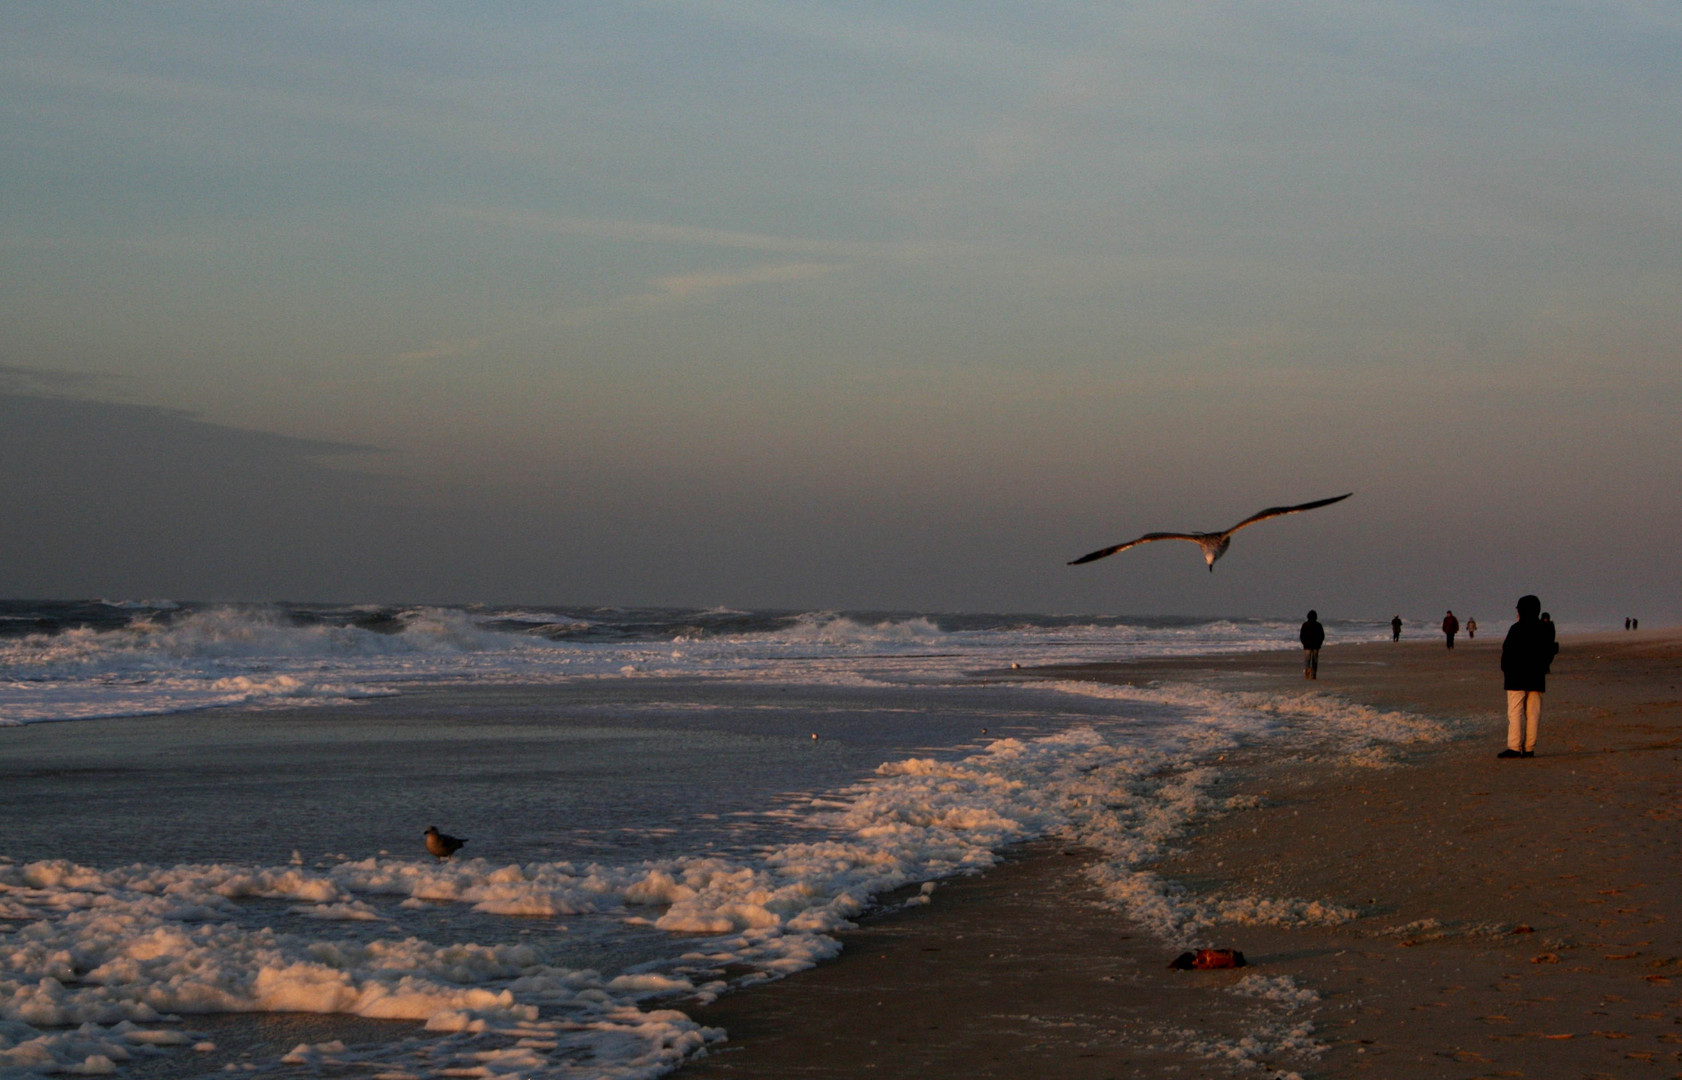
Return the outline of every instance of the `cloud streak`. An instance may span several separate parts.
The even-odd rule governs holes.
[[[498,342],[529,333],[534,329],[575,327],[634,313],[643,313],[686,304],[707,303],[726,293],[764,286],[786,286],[813,281],[845,268],[838,264],[806,261],[757,265],[740,269],[700,271],[656,277],[648,281],[649,288],[598,303],[578,306],[503,328],[500,332],[453,340],[436,340],[423,347],[394,354],[388,361],[399,364],[437,363],[462,359]]]
[[[802,262],[754,267],[741,271],[705,272],[666,276],[654,279],[653,283],[660,293],[682,298],[699,297],[722,291],[758,285],[783,284],[812,280],[832,272],[836,267],[823,263]]]
[[[57,396],[97,388],[121,380],[122,376],[93,372],[76,372],[0,364],[0,393],[6,392]]]
[[[745,250],[843,259],[855,258],[909,260],[932,252],[933,245],[918,243],[827,240],[658,222],[578,217],[485,207],[461,207],[452,212],[472,220],[523,233],[545,233],[560,236],[581,237],[650,245]]]
[[[812,281],[842,269],[837,265],[811,262],[798,262],[756,266],[738,270],[706,271],[658,277],[650,281],[651,290],[627,295],[601,303],[583,306],[559,314],[552,319],[552,325],[570,327],[633,313],[644,313],[681,305],[712,301],[726,293],[761,286],[786,286]]]
[[[1004,72],[1032,71],[1040,65],[1041,55],[1000,35],[984,35],[935,29],[904,17],[893,18],[857,9],[829,12],[822,5],[770,3],[763,0],[674,0],[670,5],[705,19],[852,56],[885,58],[972,75],[977,67]]]

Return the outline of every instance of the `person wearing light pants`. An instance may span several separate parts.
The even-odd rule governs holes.
[[[1540,620],[1541,603],[1535,595],[1525,595],[1517,601],[1518,620],[1509,630],[1503,644],[1501,658],[1508,709],[1507,748],[1497,755],[1502,758],[1533,757],[1537,739],[1545,682],[1552,660],[1558,649],[1551,625]]]

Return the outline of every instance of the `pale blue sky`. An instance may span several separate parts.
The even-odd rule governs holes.
[[[1682,520],[1682,8],[1656,3],[677,4],[8,4],[0,14],[0,381],[13,423],[0,491],[18,511],[1,530],[0,594],[476,600],[1239,613],[1507,610],[1518,589],[1582,618],[1682,618],[1669,551]],[[1152,528],[1222,528],[1260,507],[1355,490],[1349,503],[1246,532],[1211,577],[1189,545],[1159,545],[1078,569],[1063,560]],[[182,448],[240,442],[184,487]],[[102,458],[95,430],[131,432]]]

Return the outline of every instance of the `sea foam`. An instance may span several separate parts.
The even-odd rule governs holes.
[[[1338,921],[1351,913],[1312,901],[1196,899],[1149,872],[1193,819],[1233,808],[1214,792],[1218,771],[1204,762],[1294,716],[1341,717],[1349,738],[1430,737],[1437,729],[1361,712],[1312,693],[1292,703],[1173,687],[1151,689],[1042,684],[1031,691],[1053,698],[1096,694],[1197,702],[1181,722],[1159,724],[1146,739],[1127,727],[1080,726],[1039,738],[1002,738],[960,758],[909,757],[886,762],[867,781],[812,799],[800,825],[813,838],[776,846],[749,860],[699,855],[626,864],[427,862],[373,856],[324,867],[227,865],[88,867],[60,860],[0,865],[0,917],[15,925],[0,933],[0,1066],[35,1072],[103,1070],[137,1041],[170,1042],[178,1018],[209,1012],[303,1011],[411,1021],[429,1032],[371,1049],[302,1048],[300,1061],[377,1064],[417,1075],[440,1075],[491,1060],[530,1076],[653,1076],[722,1036],[660,1003],[681,998],[708,1000],[735,982],[787,975],[838,953],[836,935],[890,889],[987,868],[1014,841],[1055,833],[1102,852],[1095,876],[1115,905],[1168,941],[1191,944],[1219,921]],[[539,944],[436,943],[398,929],[414,904],[455,905],[499,917],[601,914],[658,928],[689,944],[668,959],[608,974],[555,963]],[[289,932],[252,924],[244,905],[277,900],[320,920],[318,933]],[[1279,983],[1247,983],[1241,992],[1300,1006],[1312,993]],[[335,937],[332,927],[349,923],[390,924],[373,938]],[[1292,1044],[1312,1029],[1299,1023],[1265,1041],[1271,1046]]]

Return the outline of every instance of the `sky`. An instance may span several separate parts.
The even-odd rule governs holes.
[[[0,597],[652,605],[977,611],[1440,618],[1444,609],[1504,622],[1518,594],[1535,591],[1564,623],[1682,622],[1674,549],[1682,519],[1682,17],[1675,3],[774,2],[70,5],[13,0],[0,18]],[[1259,509],[1350,492],[1347,502],[1245,529],[1211,575],[1191,544],[1157,543],[1077,568],[1068,559],[1147,531],[1223,529]]]

